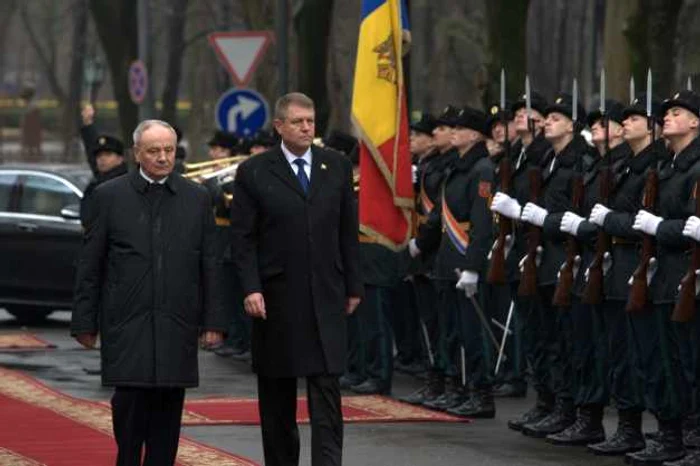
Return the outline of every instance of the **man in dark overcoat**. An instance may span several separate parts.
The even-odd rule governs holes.
[[[299,437],[296,421],[296,377],[306,377],[312,436],[312,465],[341,465],[343,428],[338,377],[345,369],[346,347],[346,315],[353,312],[363,294],[358,253],[358,221],[353,199],[352,164],[343,155],[313,146],[315,113],[313,101],[299,92],[280,97],[275,107],[275,128],[283,140],[279,145],[242,163],[237,172],[231,213],[235,264],[241,279],[246,312],[254,318],[252,337],[253,368],[257,375],[263,444],[266,466],[297,465],[299,457]]]
[[[112,400],[113,426],[118,449],[117,466],[140,465],[144,446],[143,465],[174,465],[177,450],[185,388],[198,386],[197,347],[200,334],[202,344],[210,345],[219,342],[228,321],[222,310],[217,280],[220,275],[220,261],[215,250],[215,225],[209,196],[204,188],[173,173],[176,145],[175,131],[166,122],[146,119],[134,131],[134,150],[139,167],[128,175],[109,181],[95,188],[93,218],[88,219],[78,271],[70,333],[86,348],[94,348],[99,333],[101,342],[102,384],[116,388]]]

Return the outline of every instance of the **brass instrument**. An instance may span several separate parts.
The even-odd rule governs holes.
[[[242,155],[203,162],[188,164],[184,164],[187,171],[183,176],[185,178],[200,182],[229,172],[232,167],[237,167],[237,165],[248,158],[250,156]]]

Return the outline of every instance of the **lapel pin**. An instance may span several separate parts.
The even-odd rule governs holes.
[[[320,166],[322,170],[326,170],[327,168],[327,167],[323,162]]]

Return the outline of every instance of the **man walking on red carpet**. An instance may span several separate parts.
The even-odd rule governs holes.
[[[354,205],[352,166],[349,160],[339,153],[311,145],[315,128],[314,102],[302,93],[292,93],[279,98],[275,108],[275,127],[282,139],[281,144],[242,163],[237,170],[232,207],[233,257],[244,291],[246,312],[253,317],[252,348],[253,366],[258,378],[258,391],[265,462],[266,466],[297,466],[299,459],[299,435],[296,422],[296,377],[306,377],[312,436],[312,466],[341,465],[343,429],[338,378],[345,370],[346,316],[355,310],[363,293],[359,270],[358,218]]]
[[[117,466],[138,466],[156,466],[173,465],[176,458],[185,388],[198,386],[197,348],[200,332],[202,344],[210,345],[220,342],[227,320],[220,302],[217,277],[220,272],[220,259],[216,257],[215,226],[209,195],[205,189],[173,172],[177,142],[174,128],[160,120],[145,120],[134,131],[134,151],[139,167],[128,174],[109,181],[96,188],[79,264],[70,333],[86,348],[94,349],[98,333],[101,339],[102,384],[116,388],[111,401],[114,434],[118,447]]]

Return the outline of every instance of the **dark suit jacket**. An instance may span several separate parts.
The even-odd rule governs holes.
[[[270,377],[291,377],[326,373],[339,374],[344,371],[346,352],[346,317],[344,309],[347,296],[363,296],[358,253],[358,221],[353,199],[352,170],[351,162],[338,153],[316,147],[312,147],[311,187],[306,196],[279,146],[269,151],[255,156],[240,165],[236,175],[232,208],[233,259],[241,280],[244,296],[261,291],[265,300],[267,320],[254,319],[252,340],[253,368],[257,373]]]
[[[210,197],[204,188],[175,174],[170,174],[159,199],[138,170],[103,183],[94,190],[94,208],[90,212],[77,274],[71,326],[71,335],[99,332],[101,341],[102,371],[102,384],[114,386],[167,387],[192,387],[198,385],[198,365],[197,352],[200,329],[225,331],[228,319],[223,310],[219,285],[220,261],[215,248],[215,227]]]

